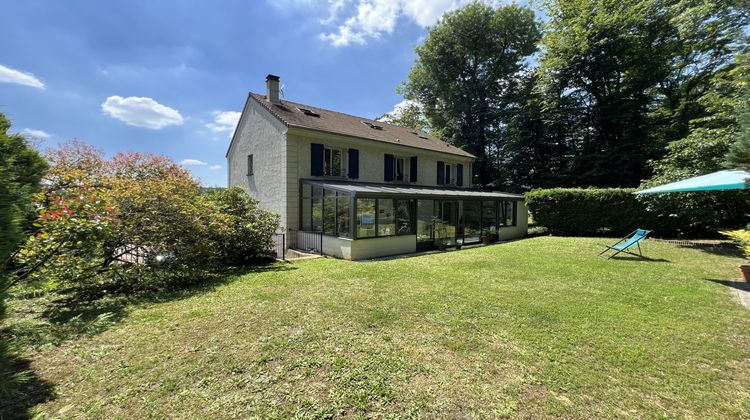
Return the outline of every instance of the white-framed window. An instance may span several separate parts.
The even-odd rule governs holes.
[[[445,184],[452,184],[454,183],[454,179],[453,179],[451,170],[452,165],[450,164],[445,164]]]
[[[343,166],[343,154],[341,149],[333,148],[324,148],[324,155],[323,174],[326,176],[342,176],[343,172],[342,170]]]

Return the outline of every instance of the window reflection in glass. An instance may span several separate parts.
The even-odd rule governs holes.
[[[394,199],[378,199],[378,236],[388,236],[396,234],[395,225]]]
[[[433,200],[417,200],[417,241],[429,241],[433,239],[433,215],[434,205]]]
[[[361,198],[356,200],[357,206],[356,210],[357,214],[357,232],[357,238],[372,237],[376,236],[375,225],[375,215],[376,199],[365,199]]]
[[[311,201],[311,215],[312,223],[311,230],[314,231],[319,232],[323,230],[323,198],[312,198]]]
[[[497,201],[482,201],[482,235],[488,235],[497,233]]]
[[[341,176],[342,160],[342,153],[340,149],[324,148],[324,175],[329,176]]]
[[[411,204],[409,200],[395,200],[395,204],[396,208],[395,212],[396,216],[397,231],[396,234],[400,235],[412,233],[412,218]]]
[[[335,192],[329,190],[325,190],[323,202],[323,229],[324,233],[333,235],[335,233],[336,223],[335,225],[336,205],[336,197]]]
[[[337,199],[336,222],[338,236],[345,237],[350,237],[350,217],[349,213],[350,209],[350,196],[339,193]]]
[[[472,201],[468,200],[463,202],[464,212],[464,243],[480,242],[481,238],[481,201]]]
[[[505,204],[505,223],[503,223],[507,226],[513,226],[515,223],[515,207],[516,203],[512,201],[506,201]]]

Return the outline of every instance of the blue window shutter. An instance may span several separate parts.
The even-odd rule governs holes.
[[[311,176],[323,176],[324,158],[324,145],[320,144],[312,143],[311,146]]]
[[[390,154],[384,154],[384,181],[393,181],[394,163],[394,156]]]
[[[357,149],[348,149],[348,177],[352,179],[359,179],[359,154]]]
[[[456,174],[457,182],[456,180],[457,186],[463,186],[463,164],[457,164]]]
[[[410,179],[409,177],[410,182],[417,182],[418,173],[417,168],[418,164],[418,160],[417,156],[412,156],[410,159]]]
[[[437,164],[437,185],[441,185],[445,184],[445,163],[442,161],[438,161]]]

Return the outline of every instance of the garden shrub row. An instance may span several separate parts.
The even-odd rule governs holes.
[[[634,189],[619,188],[597,189],[567,188],[554,188],[552,189],[537,189],[526,194],[526,203],[535,224],[548,228],[551,233],[565,235],[594,235],[607,233],[618,234],[625,234],[640,226],[649,226],[648,220],[649,216],[643,203],[639,201],[633,193]]]
[[[632,194],[636,189],[620,188],[555,188],[534,190],[526,194],[526,204],[536,225],[546,227],[551,233],[561,235],[624,235],[639,227],[654,231],[654,235],[665,237],[717,237],[719,230],[742,228],[749,222],[748,212],[750,196],[747,191],[726,191],[639,196]]]

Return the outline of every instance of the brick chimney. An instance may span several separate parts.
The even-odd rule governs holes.
[[[272,74],[268,74],[266,78],[266,84],[267,90],[266,95],[266,99],[273,103],[277,104],[280,103],[279,94],[280,89],[279,88],[280,81],[280,77]]]

